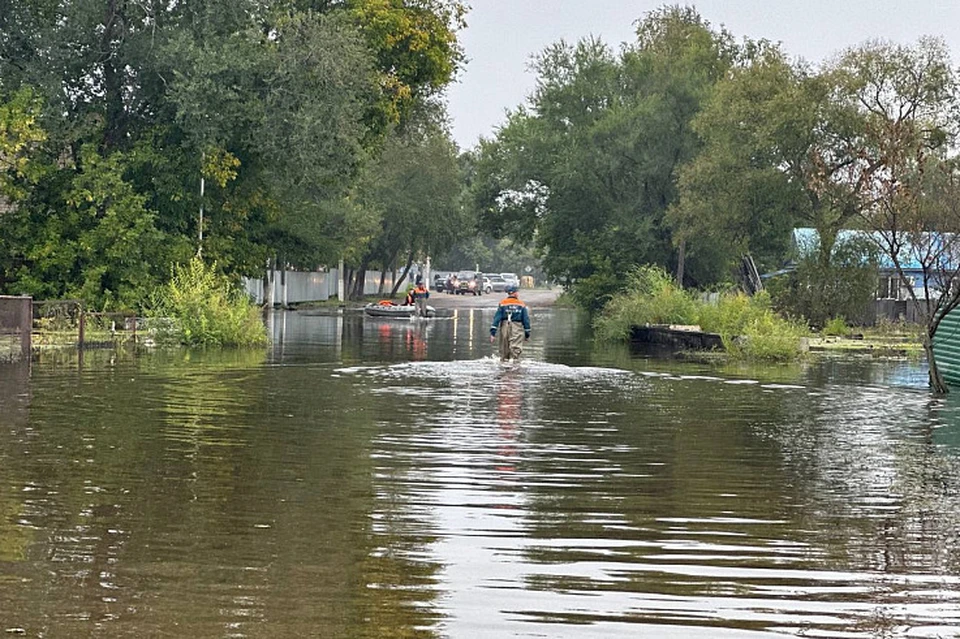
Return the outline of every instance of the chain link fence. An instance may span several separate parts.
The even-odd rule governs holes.
[[[96,348],[101,347],[113,347],[137,341],[140,321],[133,313],[113,312],[109,313],[85,311],[79,300],[46,300],[33,302],[33,339],[35,348],[56,347]]]

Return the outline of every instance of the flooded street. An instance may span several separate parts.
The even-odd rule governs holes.
[[[416,322],[294,312],[272,315],[273,344],[268,351],[86,352],[83,357],[47,357],[31,367],[0,367],[0,632],[33,637],[602,638],[959,637],[960,625],[960,394],[935,399],[924,388],[926,373],[918,362],[849,357],[778,366],[693,364],[650,358],[621,346],[597,346],[578,315],[562,308],[533,309],[533,334],[523,364],[505,367],[493,358],[488,332],[494,309],[454,308],[435,320]]]

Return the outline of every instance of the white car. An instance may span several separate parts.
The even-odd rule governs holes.
[[[519,288],[520,286],[520,281],[518,276],[514,273],[500,273],[500,275],[505,281],[509,285],[511,284]]]

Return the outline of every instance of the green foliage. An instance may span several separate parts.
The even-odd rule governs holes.
[[[719,334],[727,351],[736,356],[755,359],[782,360],[795,358],[800,355],[800,340],[809,333],[804,325],[781,318],[773,312],[769,296],[763,293],[750,297],[740,293],[721,294],[716,304],[708,304],[684,289],[680,289],[667,273],[658,267],[644,266],[633,271],[629,276],[626,290],[609,301],[595,321],[595,328],[599,338],[609,340],[627,339],[633,327],[654,324],[699,325],[703,331]]]
[[[753,359],[784,360],[799,357],[801,353],[800,339],[810,334],[805,324],[780,317],[772,310],[770,297],[765,291],[750,297],[738,291],[721,295],[715,305],[705,304],[699,308],[698,322],[703,330],[719,334],[727,351],[735,355]]]
[[[782,319],[767,308],[767,311],[754,317],[744,328],[740,339],[734,339],[726,349],[734,355],[750,359],[776,361],[786,361],[796,359],[802,356],[801,340],[808,336],[809,332],[805,325]]]
[[[632,327],[650,324],[696,324],[699,304],[687,291],[678,287],[668,274],[659,267],[643,266],[637,268],[628,275],[625,292],[612,297],[603,308],[602,312],[594,324],[600,339],[625,339],[629,337]]]
[[[3,3],[0,17],[0,194],[17,201],[16,211],[0,216],[0,292],[31,293],[44,297],[82,296],[89,305],[106,308],[134,307],[161,281],[170,264],[181,263],[197,249],[199,210],[204,208],[203,253],[230,275],[252,275],[279,253],[287,263],[312,267],[344,256],[361,258],[379,224],[379,211],[365,208],[357,192],[366,164],[376,157],[389,124],[403,126],[451,80],[463,57],[455,33],[462,26],[465,7],[454,0],[204,0],[200,2],[63,2],[28,0]],[[206,192],[200,196],[200,177],[206,177]]]
[[[843,316],[838,316],[827,321],[824,325],[822,330],[822,334],[828,336],[845,337],[851,333],[851,329],[847,324]]]
[[[5,245],[7,262],[0,262],[0,279],[8,290],[29,294],[41,299],[72,298],[82,299],[87,307],[102,310],[136,310],[150,291],[162,281],[164,265],[175,261],[179,244],[157,228],[157,214],[147,206],[147,201],[124,176],[130,165],[128,156],[120,151],[103,157],[91,144],[80,148],[77,165],[48,171],[30,197],[20,202],[14,211],[0,217],[1,245]]]
[[[43,167],[34,158],[38,146],[46,140],[46,134],[40,126],[38,120],[41,102],[32,89],[25,87],[13,93],[6,101],[0,92],[0,196],[15,201],[23,198],[27,193],[26,188],[40,176]]]
[[[864,323],[868,309],[876,294],[878,261],[876,247],[863,237],[841,238],[835,244],[826,263],[819,244],[801,248],[801,256],[793,272],[770,280],[768,286],[777,309],[791,316],[805,318],[810,325],[817,328],[822,327],[832,318],[843,317],[860,324]]]
[[[764,44],[753,49],[743,65],[734,69],[719,83],[692,123],[704,142],[704,150],[681,169],[679,176],[680,197],[667,216],[677,230],[677,238],[687,242],[690,255],[696,258],[705,252],[715,252],[720,265],[729,264],[745,253],[751,254],[761,269],[778,266],[787,250],[791,230],[799,220],[809,217],[811,199],[806,197],[794,171],[782,171],[789,161],[804,157],[804,150],[810,147],[817,105],[800,70],[793,68],[778,49]]]
[[[175,342],[191,346],[247,346],[267,343],[267,336],[259,310],[244,293],[225,276],[216,270],[216,265],[207,266],[198,256],[185,265],[173,267],[168,283],[153,293],[148,315],[161,340]]]
[[[472,221],[467,219],[460,205],[461,183],[456,148],[446,131],[430,120],[399,130],[393,130],[387,137],[380,157],[365,174],[359,190],[359,196],[365,208],[379,213],[379,223],[371,236],[364,262],[390,268],[398,266],[398,257],[405,264],[415,257],[436,256],[446,250],[458,240],[474,230]]]
[[[451,81],[465,58],[455,33],[465,25],[464,19],[468,6],[455,0],[348,0],[345,4],[349,15],[362,33],[370,49],[376,52],[382,92],[375,115],[381,124],[388,125],[405,121],[415,109],[418,102],[432,97]]]
[[[471,200],[484,230],[496,237],[508,236],[523,244],[535,241],[547,273],[567,286],[586,308],[598,308],[609,296],[622,288],[630,268],[649,263],[673,270],[678,260],[672,229],[665,215],[677,197],[676,180],[679,167],[697,154],[700,142],[690,123],[716,82],[725,75],[738,52],[727,33],[714,30],[691,9],[671,7],[650,14],[639,24],[637,42],[616,54],[601,42],[587,38],[572,46],[561,42],[546,49],[537,58],[538,85],[528,107],[513,112],[494,140],[481,143],[476,163],[476,178],[471,187]],[[700,268],[705,277],[723,277],[724,269]],[[699,257],[693,256],[689,268],[697,270]]]

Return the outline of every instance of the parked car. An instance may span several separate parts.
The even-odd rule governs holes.
[[[511,273],[500,273],[500,276],[509,284],[519,287],[520,285],[520,279],[515,273]]]
[[[490,284],[490,291],[495,292],[503,292],[507,284],[506,280],[502,276],[498,274],[492,274],[487,277]]]
[[[488,276],[484,275],[481,279],[481,292],[488,294],[492,292],[492,282]]]
[[[480,274],[474,271],[461,271],[456,274],[457,285],[454,292],[457,294],[472,294],[477,296],[482,294],[482,283],[480,279]]]

